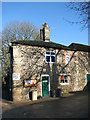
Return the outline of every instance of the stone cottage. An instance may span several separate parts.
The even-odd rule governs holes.
[[[52,96],[55,94],[57,97],[57,91],[61,89],[63,93],[67,93],[73,91],[80,91],[84,89],[84,88],[87,84],[87,82],[90,78],[90,46],[88,46],[80,44],[72,43],[71,45],[67,46],[55,43],[50,41],[50,30],[47,24],[48,23],[46,23],[42,25],[42,29],[40,29],[40,40],[37,41],[33,40],[28,41],[20,40],[15,40],[10,43],[10,54],[11,58],[10,60],[11,64],[10,71],[11,75],[10,80],[10,88],[12,96],[13,101],[25,100],[25,99],[29,100],[30,98],[30,92],[34,90],[37,90],[37,97],[41,97]]]

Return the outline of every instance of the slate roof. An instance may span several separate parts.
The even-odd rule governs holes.
[[[42,41],[30,40],[21,40],[15,41],[16,40],[12,41],[12,44],[15,45],[17,44],[28,45],[42,47],[52,48],[59,49],[63,49],[68,50],[70,49],[66,46],[52,42],[46,42]]]
[[[14,45],[19,44],[24,45],[28,45],[42,47],[50,48],[61,49],[68,50],[77,51],[81,51],[90,52],[90,46],[76,43],[73,43],[68,46],[66,46],[49,41],[51,42],[47,42],[42,41],[30,40],[14,40],[11,42],[13,46]]]
[[[75,49],[78,51],[81,51],[90,52],[90,46],[81,44],[75,43],[73,43],[68,46],[68,47],[72,49],[74,48]]]

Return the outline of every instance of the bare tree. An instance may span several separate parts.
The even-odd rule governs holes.
[[[5,81],[5,78],[9,77],[10,60],[10,54],[8,53],[9,51],[9,43],[13,40],[39,40],[39,28],[37,27],[33,24],[32,23],[23,21],[24,22],[15,21],[11,21],[13,22],[9,22],[4,28],[2,32],[2,45],[1,54],[2,52],[1,57],[1,61],[2,59],[1,67],[3,68],[1,68],[3,72],[2,71],[3,76],[2,74],[3,78],[2,76],[3,81]]]
[[[78,16],[79,20],[77,21],[71,21],[71,23],[81,24],[82,26],[82,30],[88,28],[89,27],[88,24],[90,21],[89,22],[90,18],[90,2],[69,2],[68,4],[67,2],[67,7],[71,10],[75,11]]]

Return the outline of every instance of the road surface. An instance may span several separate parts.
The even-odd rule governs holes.
[[[80,92],[82,93],[78,93],[72,96],[67,97],[55,98],[48,98],[44,100],[45,99],[41,100],[38,100],[38,102],[31,102],[17,103],[13,103],[9,104],[11,103],[4,105],[3,103],[3,109],[2,118],[88,118],[88,93],[86,92]]]

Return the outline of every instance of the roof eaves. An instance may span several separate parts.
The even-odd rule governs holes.
[[[12,41],[12,44],[15,45],[16,44],[29,45],[43,47],[53,48],[57,49],[55,48],[60,49],[68,49],[66,50],[70,49],[66,46],[52,42],[49,42],[37,41],[32,40],[28,41],[19,40],[17,41],[13,40],[15,41]]]
[[[90,46],[81,44],[75,43],[70,44],[68,47],[70,47],[72,49],[76,49],[78,51],[90,52]]]

